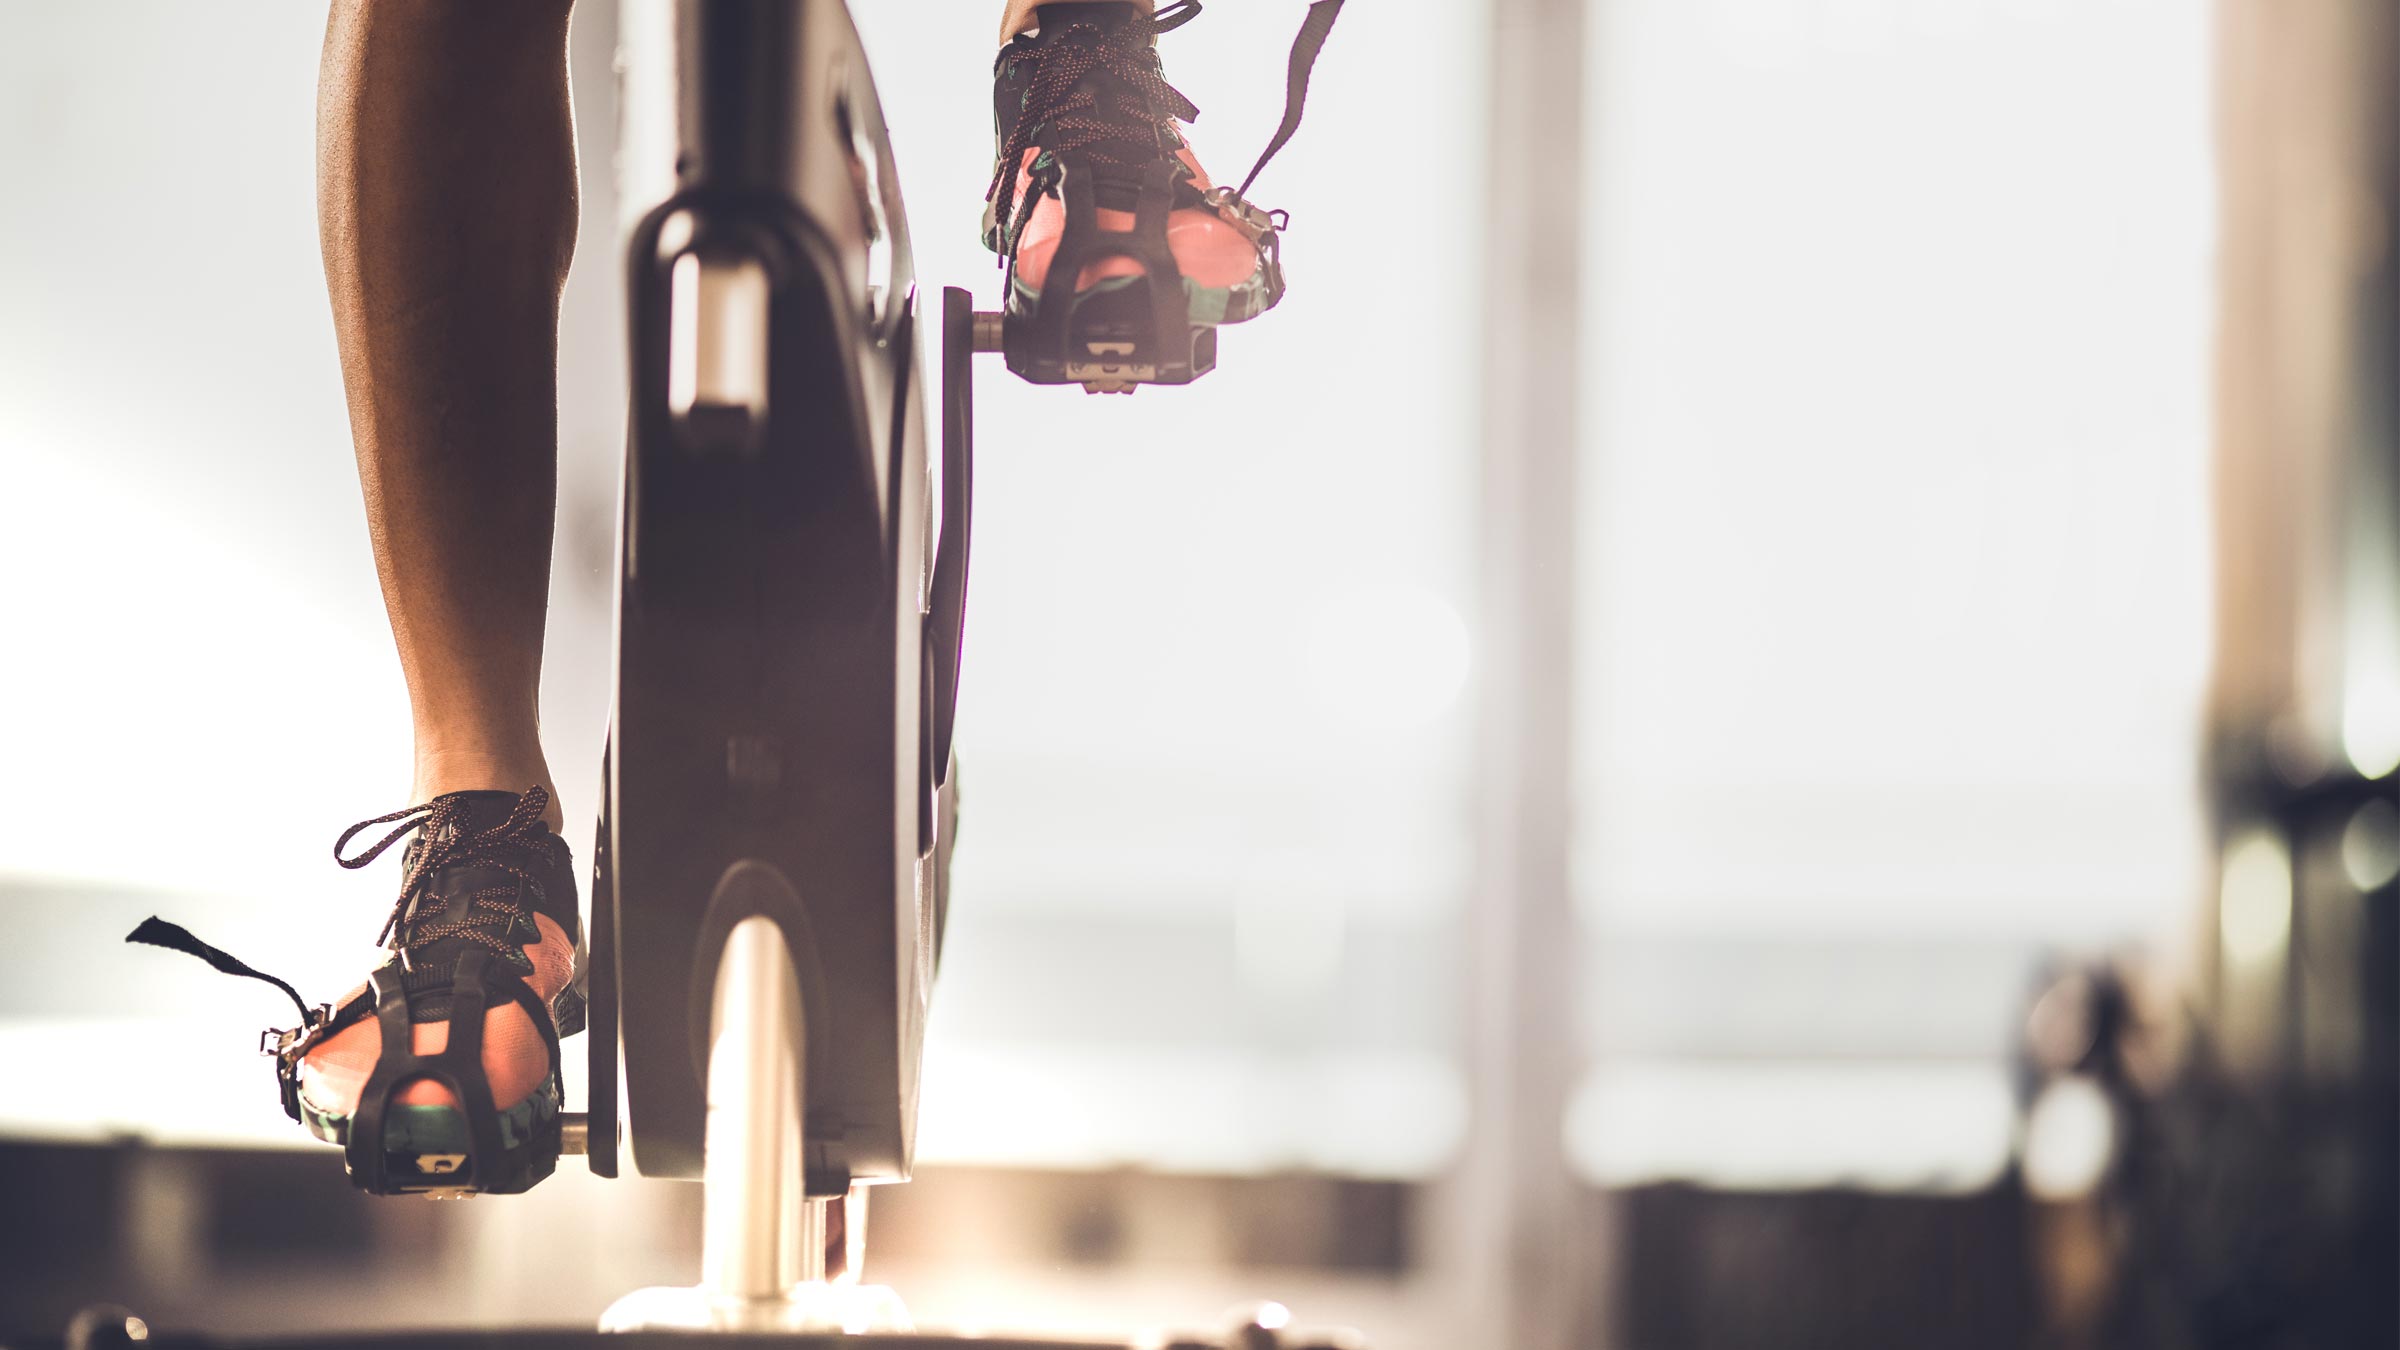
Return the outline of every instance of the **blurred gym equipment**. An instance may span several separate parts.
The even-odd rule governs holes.
[[[2217,649],[2206,767],[2219,854],[2215,894],[2183,957],[2157,966],[2078,969],[2052,985],[2037,1008],[2028,1048],[2033,1110],[2026,1169],[2042,1213],[2035,1240],[2058,1344],[2388,1346],[2400,1342],[2392,1279],[2400,1261],[2400,645],[2400,296],[2390,226],[2400,205],[2400,22],[2375,0],[2287,5],[2270,0],[2222,0],[2219,43],[2224,218],[2217,399]],[[2089,1167],[2067,1166],[2045,1195],[2042,1137],[2045,1106],[2088,1114]]]

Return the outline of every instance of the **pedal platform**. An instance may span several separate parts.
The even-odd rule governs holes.
[[[1191,351],[1183,362],[1161,362],[1144,336],[1118,328],[1099,327],[1081,332],[1066,350],[1052,350],[1027,333],[1028,320],[1013,314],[991,311],[972,311],[971,343],[960,350],[968,353],[1002,353],[1011,372],[1033,384],[1051,386],[1081,385],[1089,394],[1130,394],[1143,385],[1185,385],[1216,368],[1216,335],[1212,327],[1196,326],[1190,336]]]
[[[1175,357],[1165,357],[1148,335],[1127,324],[1093,325],[1078,332],[1063,348],[1054,348],[1027,330],[1031,322],[1012,315],[1003,320],[1002,351],[1013,374],[1038,385],[1080,385],[1090,394],[1130,394],[1143,385],[1186,385],[1215,369],[1217,345],[1215,328],[1196,325],[1187,332]]]

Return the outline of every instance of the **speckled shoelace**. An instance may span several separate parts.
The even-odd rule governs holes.
[[[1097,164],[1140,168],[1183,144],[1174,122],[1197,119],[1198,107],[1164,80],[1153,39],[1199,15],[1197,0],[1184,0],[1155,12],[1127,16],[1111,28],[1090,19],[1074,19],[1039,43],[1012,45],[1001,57],[1003,71],[1032,62],[1033,72],[1025,103],[1002,146],[989,193],[1005,257],[1015,252],[1016,189],[1025,152],[1045,125],[1051,129],[1049,151],[1080,150]],[[1084,82],[1095,70],[1109,76],[1108,99]]]
[[[352,870],[368,866],[396,842],[414,831],[419,836],[396,900],[376,940],[401,956],[450,937],[460,937],[509,958],[522,958],[522,941],[509,936],[526,914],[518,902],[520,885],[495,885],[448,897],[430,894],[430,881],[443,869],[465,863],[499,868],[521,884],[540,888],[531,865],[547,857],[547,831],[542,819],[550,794],[537,785],[524,792],[501,825],[480,832],[467,827],[467,793],[454,793],[353,825],[338,838],[334,851],[338,865]],[[354,858],[342,854],[355,836],[376,826],[396,822],[398,826]],[[420,907],[443,917],[431,922],[417,918]]]

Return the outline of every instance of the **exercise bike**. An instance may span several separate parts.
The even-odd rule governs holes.
[[[641,210],[625,241],[632,393],[619,536],[615,684],[592,874],[586,997],[589,1107],[547,1119],[544,1158],[581,1155],[594,1175],[698,1180],[705,1194],[698,1284],[629,1293],[601,1319],[610,1345],[639,1348],[751,1338],[782,1346],[832,1346],[855,1334],[901,1350],[958,1343],[913,1332],[898,1296],[860,1283],[867,1191],[910,1177],[928,996],[941,950],[958,808],[955,733],[972,515],[973,357],[991,352],[1037,383],[1188,383],[1214,360],[1159,291],[1157,328],[1146,338],[1073,353],[1057,313],[978,313],[965,290],[946,288],[933,315],[915,282],[899,181],[875,84],[844,0],[635,0],[624,8],[625,187]],[[351,1148],[352,1179],[371,1190],[478,1190],[499,1151],[480,1136],[449,1174],[404,1186]],[[468,1336],[309,1337],[309,1346],[589,1345],[592,1332],[560,1331]],[[1296,1337],[1271,1304],[1214,1339],[1174,1345],[1249,1350],[1354,1344],[1347,1336]],[[1060,266],[1117,251],[1173,273],[1162,247],[1071,221]],[[977,1339],[994,1350],[1041,1350],[1054,1342]],[[938,347],[940,384],[930,387],[922,344]],[[111,1344],[105,1317],[79,1344]]]
[[[627,126],[672,130],[672,177],[628,164],[627,185],[647,206],[626,240],[632,401],[622,513],[616,686],[594,863],[586,1159],[594,1173],[700,1179],[705,1192],[702,1282],[691,1289],[633,1294],[603,1319],[609,1329],[892,1329],[906,1324],[895,1300],[826,1281],[830,1210],[851,1253],[862,1238],[864,1188],[909,1177],[924,1019],[942,932],[957,798],[952,747],[971,517],[973,306],[962,290],[943,294],[940,486],[929,450],[917,295],[896,171],[868,63],[839,0],[688,0],[630,9],[623,68]]]

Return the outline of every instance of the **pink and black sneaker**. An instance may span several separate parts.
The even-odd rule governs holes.
[[[526,792],[459,792],[352,827],[335,846],[343,867],[363,867],[408,834],[400,893],[380,935],[388,955],[366,980],[335,1003],[310,1007],[289,984],[249,967],[174,925],[152,917],[127,940],[191,953],[225,972],[275,983],[301,1008],[300,1026],[264,1035],[261,1048],[275,1058],[284,1110],[317,1137],[342,1146],[352,1183],[373,1194],[521,1193],[551,1174],[561,1150],[561,1037],[583,1028],[583,994],[577,979],[580,919],[569,848],[542,821],[548,794],[538,786]],[[357,857],[340,856],[352,837],[385,823],[396,827]]]
[[[1045,4],[1035,11],[1036,27],[1006,44],[995,65],[996,164],[984,222],[984,240],[1008,265],[1006,358],[1012,371],[1036,383],[1081,383],[1091,392],[1130,392],[1137,384],[1186,384],[1214,367],[1217,326],[1249,320],[1275,306],[1285,291],[1279,244],[1284,215],[1256,208],[1239,189],[1213,184],[1180,130],[1199,110],[1166,81],[1155,40],[1199,15],[1197,0],[1157,9],[1126,1]],[[1258,168],[1280,148],[1299,120],[1309,69],[1340,5],[1324,0],[1313,8],[1293,53],[1286,122]]]

